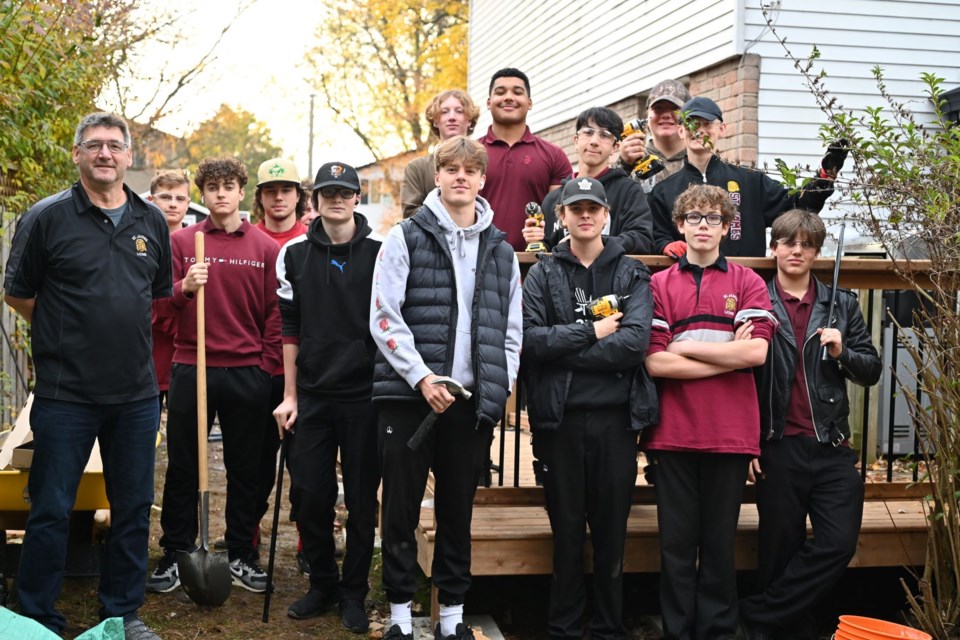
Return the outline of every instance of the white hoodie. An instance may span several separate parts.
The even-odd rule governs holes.
[[[397,224],[390,231],[384,243],[375,268],[371,300],[370,328],[374,339],[388,363],[414,388],[420,380],[432,373],[415,347],[413,335],[400,313],[404,303],[410,264],[402,226]],[[467,228],[458,227],[439,199],[438,189],[428,194],[424,204],[436,218],[451,254],[458,300],[458,315],[451,377],[468,387],[474,386],[471,341],[472,307],[480,234],[492,224],[493,213],[484,197],[476,198],[476,222]],[[519,354],[522,341],[522,320],[519,263],[514,255],[510,287],[511,295],[505,347],[509,380],[508,392],[512,390],[519,365]],[[392,328],[388,335],[379,329],[383,319]]]

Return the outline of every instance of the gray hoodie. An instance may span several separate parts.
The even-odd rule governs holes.
[[[416,350],[412,333],[402,318],[401,311],[404,303],[410,263],[402,227],[398,225],[390,229],[375,269],[370,318],[371,332],[378,347],[390,365],[414,388],[420,380],[432,373]],[[476,223],[462,229],[453,220],[441,202],[437,189],[427,195],[424,206],[432,212],[444,234],[452,257],[459,307],[451,377],[469,387],[475,384],[471,348],[472,305],[480,234],[492,224],[493,212],[485,198],[476,197]],[[514,256],[507,334],[505,344],[510,385],[508,391],[512,390],[519,364],[519,354],[522,341],[522,324],[519,263]],[[388,336],[378,329],[382,320],[386,320],[392,330]]]

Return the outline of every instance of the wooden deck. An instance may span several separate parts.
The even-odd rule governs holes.
[[[495,487],[479,489],[475,503],[472,531],[472,574],[477,575],[551,574],[552,537],[541,488],[534,486],[528,433],[524,430],[521,434],[520,463],[520,487]],[[867,483],[866,502],[857,553],[851,561],[849,567],[914,566],[925,562],[926,526],[921,498],[926,492],[922,486],[899,483]],[[627,572],[655,572],[659,570],[659,545],[653,487],[644,484],[641,474],[629,520],[624,565]],[[736,555],[738,569],[754,569],[756,562],[758,517],[752,487],[748,486],[739,519]],[[436,532],[432,506],[432,487],[429,483],[417,532],[419,564],[426,575],[430,575]],[[512,484],[514,432],[506,432],[505,484]],[[494,460],[499,459],[499,443],[496,438],[490,451]],[[589,568],[591,552],[588,544],[585,553],[585,566]],[[494,485],[499,480],[494,473]]]

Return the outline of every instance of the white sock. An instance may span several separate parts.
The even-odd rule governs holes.
[[[463,622],[463,604],[455,605],[445,605],[441,604],[439,614],[441,634],[444,637],[455,635],[457,625]]]
[[[398,625],[404,634],[412,634],[412,617],[411,613],[412,607],[412,601],[400,604],[390,603],[390,619],[391,625]]]

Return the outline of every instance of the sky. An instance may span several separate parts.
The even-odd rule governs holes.
[[[306,81],[305,55],[311,46],[320,17],[317,0],[257,0],[234,23],[215,53],[215,59],[202,75],[180,92],[176,112],[157,125],[163,130],[176,135],[186,134],[217,111],[221,103],[242,108],[252,113],[270,129],[272,141],[283,150],[283,155],[294,160],[305,178],[308,170],[310,87]],[[172,52],[161,46],[149,51],[149,61],[164,64],[170,69],[187,68],[204,54],[213,40],[235,12],[237,0],[213,0],[197,5],[179,27],[185,41]],[[336,123],[332,115],[323,110],[321,95],[316,95],[315,106],[313,170],[325,162],[336,160],[357,166],[371,162],[372,156],[349,129]],[[156,0],[146,0],[147,10],[152,5],[161,6]]]

